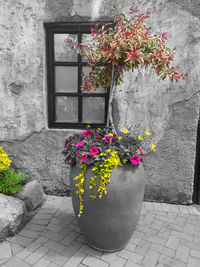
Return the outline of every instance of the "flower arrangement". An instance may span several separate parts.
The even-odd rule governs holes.
[[[120,136],[115,135],[109,128],[91,130],[88,125],[87,128],[84,132],[75,134],[66,139],[63,153],[65,154],[65,158],[68,162],[70,166],[79,165],[81,170],[80,174],[74,178],[77,182],[77,193],[80,199],[79,218],[83,211],[83,202],[85,174],[89,166],[93,166],[92,170],[94,175],[90,177],[90,196],[93,200],[98,197],[101,198],[103,194],[107,194],[107,190],[106,186],[110,183],[110,176],[113,168],[126,164],[134,166],[138,166],[142,160],[146,160],[140,144],[149,137],[150,134],[147,130],[143,138],[139,135],[137,139],[129,135],[129,131],[122,126],[122,131]],[[153,143],[152,148],[155,152],[155,146]],[[94,190],[98,185],[98,189],[94,191]],[[151,141],[155,141],[154,137]]]
[[[98,186],[97,192],[100,199],[103,194],[107,194],[106,186],[110,183],[110,175],[113,168],[127,164],[138,166],[145,157],[141,147],[141,142],[151,134],[147,131],[144,139],[140,136],[135,138],[128,134],[128,130],[123,128],[123,135],[118,136],[112,117],[112,104],[117,85],[123,81],[123,72],[132,71],[137,68],[150,65],[157,75],[163,80],[167,77],[171,82],[186,78],[188,74],[179,73],[171,64],[174,58],[175,48],[171,50],[164,45],[167,38],[165,33],[158,35],[151,33],[150,28],[147,26],[146,21],[150,14],[150,10],[145,13],[140,13],[138,8],[130,8],[129,17],[119,12],[116,5],[113,6],[114,18],[114,24],[110,23],[103,25],[99,23],[91,31],[93,45],[71,43],[71,40],[67,40],[68,44],[72,44],[72,49],[76,49],[79,54],[87,59],[88,65],[91,69],[88,75],[84,75],[82,86],[82,90],[89,91],[96,90],[99,86],[103,87],[105,91],[110,90],[109,99],[107,123],[107,128],[91,131],[89,127],[81,134],[76,134],[66,140],[64,153],[71,166],[78,164],[81,169],[81,173],[74,178],[77,182],[77,193],[80,199],[79,218],[83,211],[83,202],[85,174],[89,165],[94,164],[92,170],[94,174],[90,179],[90,182],[91,198],[95,198],[98,196],[93,191],[94,187]],[[151,144],[153,151],[155,151],[155,145]]]

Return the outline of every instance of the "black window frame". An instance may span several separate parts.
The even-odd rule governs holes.
[[[78,42],[81,43],[81,34],[91,34],[91,28],[94,28],[97,22],[87,22],[69,22],[61,23],[57,22],[53,23],[44,23],[46,31],[46,54],[47,76],[47,87],[48,109],[48,128],[77,129],[85,129],[88,123],[82,123],[82,103],[83,97],[105,97],[104,123],[90,123],[91,128],[104,127],[106,124],[108,110],[109,94],[109,90],[105,93],[86,93],[82,92],[80,88],[82,81],[81,70],[82,66],[87,66],[87,62],[82,62],[82,59],[80,55],[78,55],[78,62],[67,62],[55,61],[54,50],[54,34],[63,34],[65,33],[78,34]],[[55,66],[78,66],[78,93],[60,92],[55,92]],[[55,122],[55,102],[56,96],[78,96],[78,122]],[[112,21],[103,21],[102,24],[109,23]]]

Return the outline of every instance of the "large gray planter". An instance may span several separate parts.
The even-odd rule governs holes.
[[[91,199],[89,196],[89,178],[93,173],[89,167],[85,175],[86,179],[84,185],[84,200],[83,204],[84,206],[83,213],[80,218],[78,217],[79,207],[79,198],[76,192],[78,188],[74,186],[77,182],[72,179],[80,173],[80,167],[72,167],[70,175],[70,179],[72,195],[72,201],[74,210],[78,223],[87,243],[94,248],[102,251],[109,252],[117,251],[123,249],[130,239],[136,227],[141,210],[145,187],[145,173],[142,165],[136,166],[126,166],[114,168],[111,174],[111,179],[112,183],[107,186],[108,195],[103,195],[102,199]]]

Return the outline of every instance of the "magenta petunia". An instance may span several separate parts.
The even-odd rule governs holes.
[[[87,160],[87,154],[83,154],[82,152],[81,157],[81,161],[84,162]]]
[[[68,163],[71,167],[72,164],[72,160],[69,160]]]
[[[67,140],[64,145],[65,149],[67,146]]]
[[[113,140],[117,140],[113,135],[112,138]]]
[[[133,165],[138,165],[140,161],[140,157],[136,155],[133,155],[131,159],[129,160],[131,161]]]
[[[76,147],[76,148],[81,147],[86,143],[83,141],[81,142],[77,142]]]
[[[79,151],[81,150],[77,151],[77,155],[80,155],[81,151]]]
[[[101,136],[96,136],[96,139],[101,139]]]
[[[99,151],[97,147],[91,147],[90,149],[90,153],[91,155],[95,155],[99,153]]]
[[[82,133],[82,137],[86,137],[85,136],[93,134],[87,127],[87,130]]]
[[[106,142],[110,143],[111,140],[109,136],[105,135],[104,136]]]

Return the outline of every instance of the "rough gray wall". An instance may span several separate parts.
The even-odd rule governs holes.
[[[148,153],[145,165],[147,180],[146,199],[174,202],[191,203],[193,188],[196,140],[196,134],[199,111],[199,76],[198,69],[200,62],[200,5],[198,1],[164,0],[153,0],[149,1],[141,0],[134,1],[126,0],[118,0],[119,8],[126,13],[131,5],[136,6],[143,10],[151,9],[152,15],[150,21],[153,33],[160,30],[168,35],[167,45],[172,48],[176,46],[177,50],[174,65],[184,72],[189,71],[189,79],[182,81],[177,84],[171,84],[167,81],[161,82],[150,69],[142,70],[126,74],[124,84],[119,87],[115,100],[116,120],[117,125],[123,124],[130,127],[133,132],[143,132],[145,127],[151,131],[156,139],[157,149],[155,153]],[[53,192],[69,183],[68,178],[68,170],[61,154],[65,136],[70,135],[68,130],[48,130],[47,125],[46,91],[45,48],[45,34],[43,24],[45,22],[86,20],[110,16],[110,9],[115,1],[99,0],[36,0],[32,1],[24,0],[0,0],[0,59],[0,137],[1,145],[7,149],[16,167],[25,171],[29,177],[41,180],[48,190]]]

